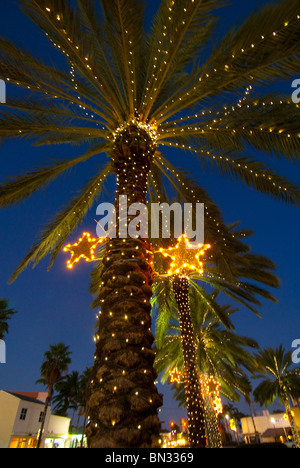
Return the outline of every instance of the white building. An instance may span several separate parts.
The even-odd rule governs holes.
[[[255,442],[255,431],[262,443],[275,442],[284,442],[288,440],[291,435],[291,430],[289,422],[284,412],[280,413],[272,414],[265,410],[261,416],[256,416],[252,419],[251,417],[246,417],[241,419],[242,429],[246,444],[247,443]],[[298,430],[300,429],[299,425],[300,419],[300,409],[296,407],[292,409]]]
[[[9,392],[0,390],[0,448],[36,448],[38,436],[41,426],[45,401],[47,393],[21,392]],[[48,448],[57,447],[64,448],[69,436],[68,434],[70,422],[70,418],[51,415],[51,407],[48,407],[44,428],[44,435],[42,439],[42,448]]]

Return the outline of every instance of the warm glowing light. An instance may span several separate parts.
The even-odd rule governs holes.
[[[176,367],[169,371],[170,383],[181,383],[182,381],[182,377],[180,372],[178,368]]]
[[[189,272],[193,271],[198,272],[201,276],[203,273],[203,263],[200,259],[211,246],[208,244],[199,244],[197,248],[193,248],[186,236],[184,235],[179,238],[177,243],[175,247],[171,247],[167,249],[160,249],[159,252],[165,256],[170,258],[171,262],[170,267],[168,271],[168,275],[183,275]]]
[[[88,262],[95,260],[95,250],[98,244],[104,242],[104,238],[92,238],[90,234],[85,231],[79,241],[72,245],[70,244],[63,248],[63,252],[71,252],[71,258],[67,262],[67,267],[72,270],[74,263],[78,263],[82,259]]]
[[[213,375],[209,375],[211,376],[203,376],[202,380],[202,384],[203,392],[207,394],[209,397],[211,401],[212,406],[216,414],[222,414],[223,410],[222,402],[220,396],[220,390],[221,384],[215,379]]]

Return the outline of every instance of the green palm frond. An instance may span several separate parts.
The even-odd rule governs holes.
[[[127,100],[126,104],[128,108],[130,115],[134,116],[137,105],[137,90],[139,87],[139,81],[143,76],[141,67],[143,62],[141,53],[143,50],[142,44],[144,43],[144,29],[143,18],[144,8],[142,2],[135,0],[102,0],[101,3],[104,11],[105,27],[106,32],[118,72],[118,76],[122,84],[122,87]]]
[[[299,367],[292,368],[292,354],[290,350],[286,352],[282,345],[280,345],[274,349],[270,347],[268,348],[259,350],[259,352],[255,354],[256,364],[256,370],[255,377],[263,379],[255,389],[253,393],[255,400],[261,404],[259,405],[271,405],[277,396],[282,403],[288,397],[298,399],[300,394],[300,376]]]
[[[31,262],[35,267],[40,260],[50,253],[51,253],[50,267],[62,248],[69,235],[82,220],[97,198],[100,194],[103,183],[110,170],[110,164],[107,164],[105,168],[100,171],[85,187],[69,204],[58,213],[52,221],[45,228],[41,235],[40,239],[33,246],[30,251],[18,267],[11,277],[12,282]]]
[[[112,90],[108,79],[105,79],[106,75],[106,65],[104,60],[99,60],[99,54],[95,57],[93,54],[94,48],[89,50],[90,36],[82,25],[81,15],[78,8],[73,8],[68,1],[59,1],[55,0],[47,1],[25,0],[23,3],[23,8],[26,14],[46,33],[49,38],[65,55],[78,72],[94,89],[99,95],[103,97],[107,107],[110,112],[114,113],[116,118],[120,118],[121,112],[115,95]]]
[[[0,121],[0,139],[16,137],[37,140],[36,144],[40,144],[40,138],[44,145],[51,136],[61,136],[61,142],[69,143],[79,140],[83,142],[83,143],[92,139],[107,138],[107,132],[101,129],[88,127],[70,125],[67,121],[62,119],[58,124],[57,120],[48,116],[48,118],[44,117],[42,121],[38,116],[31,115],[21,116],[22,115],[14,116],[1,112]]]
[[[214,19],[212,15],[213,10],[223,5],[219,0],[196,0],[192,2],[184,0],[179,3],[163,0],[156,16],[150,38],[150,46],[151,54],[148,66],[145,83],[145,90],[143,98],[143,104],[146,108],[142,118],[147,119],[156,100],[159,95],[164,95],[163,91],[163,87],[173,85],[171,89],[174,89],[174,79],[178,74],[182,81],[183,73],[187,68],[197,58],[199,53],[202,49],[203,44],[210,35],[214,24]],[[183,76],[186,80],[187,75]],[[159,111],[154,111],[154,114]]]
[[[87,151],[84,155],[66,161],[62,160],[53,162],[49,165],[16,177],[16,178],[0,185],[0,206],[2,208],[15,203],[19,203],[30,196],[35,192],[44,188],[51,182],[64,172],[70,170],[78,164],[86,161],[96,155],[107,150],[107,144],[105,143]]]
[[[166,147],[187,151],[198,163],[201,170],[213,168],[219,175],[240,181],[247,186],[282,201],[299,206],[299,189],[295,184],[277,173],[261,160],[262,153],[272,158],[283,158],[293,162],[298,161],[300,148],[299,127],[299,109],[286,98],[256,92],[253,88],[275,80],[291,78],[299,68],[300,21],[297,0],[285,0],[255,12],[239,27],[229,32],[211,51],[209,42],[216,24],[216,10],[225,5],[221,0],[184,0],[177,2],[163,0],[148,33],[144,28],[144,4],[139,0],[103,0],[97,4],[91,0],[21,0],[21,8],[48,38],[55,51],[61,52],[63,60],[58,67],[35,56],[22,45],[0,38],[0,76],[13,85],[18,85],[24,93],[24,99],[10,99],[1,106],[0,125],[0,139],[25,138],[37,145],[62,144],[88,144],[92,151],[98,147],[110,155],[117,133],[131,122],[148,129],[151,125],[156,133],[156,153],[148,179],[149,199],[159,201],[167,199],[166,185],[176,190],[180,202],[205,203],[206,242],[215,242],[212,260],[228,278],[235,275],[232,258],[236,243],[224,224],[220,211],[206,191],[187,175],[180,173],[160,152]],[[84,155],[68,162],[58,161],[1,186],[2,207],[17,202],[44,186],[58,175],[85,159]],[[260,153],[257,158],[248,155],[254,149]]]
[[[298,0],[285,0],[276,5],[265,6],[259,11],[255,11],[240,27],[229,32],[220,43],[214,49],[211,56],[203,66],[194,73],[194,79],[189,82],[189,86],[184,87],[180,92],[176,91],[164,104],[164,110],[162,107],[157,110],[155,116],[160,122],[164,121],[184,109],[191,108],[199,101],[209,97],[217,96],[225,92],[236,92],[254,83],[267,84],[277,79],[286,79],[296,74],[299,69],[299,42],[300,26],[298,6]]]

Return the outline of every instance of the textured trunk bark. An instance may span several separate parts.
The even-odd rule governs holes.
[[[151,303],[153,276],[151,247],[147,239],[140,238],[116,238],[107,241],[101,277],[101,288],[99,296],[101,308],[98,325],[93,382],[88,403],[89,421],[86,434],[90,448],[149,448],[158,446],[159,433],[161,426],[158,416],[158,409],[162,404],[162,396],[158,393],[155,383],[157,376],[153,366],[154,356],[152,345],[154,340],[151,330]],[[154,148],[151,140],[145,131],[133,126],[116,139],[112,159],[117,179],[116,212],[119,217],[119,196],[126,195],[128,203],[146,203],[147,174],[150,168],[150,160],[154,153]],[[120,225],[117,221],[117,233]],[[132,220],[129,216],[127,224]]]
[[[188,278],[181,276],[175,276],[172,283],[178,308],[180,324],[182,346],[183,350],[185,373],[185,388],[187,405],[188,425],[189,440],[191,447],[205,448],[206,444],[205,415],[199,375],[196,363],[196,354],[194,340],[193,325],[191,319],[189,301],[189,282]]]

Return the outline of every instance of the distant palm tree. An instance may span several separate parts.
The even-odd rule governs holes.
[[[251,418],[254,430],[255,437],[255,441],[258,442],[259,442],[259,434],[256,427],[254,411],[253,410],[251,398],[251,391],[252,389],[250,384],[249,386],[249,390],[244,396],[246,402],[249,408]]]
[[[55,386],[55,394],[52,401],[57,405],[54,408],[55,414],[67,416],[69,410],[78,411],[78,421],[79,421],[80,416],[86,416],[86,408],[90,383],[92,378],[92,368],[88,368],[80,375],[78,371],[74,371],[70,374],[65,375]],[[76,428],[78,428],[78,422],[77,423]]]
[[[48,394],[45,403],[41,426],[40,430],[37,444],[37,448],[40,448],[43,434],[44,427],[47,411],[53,395],[54,387],[62,378],[64,372],[66,372],[71,361],[70,356],[69,347],[64,345],[63,343],[60,343],[56,345],[50,345],[49,350],[45,352],[44,356],[44,360],[42,364],[40,369],[41,377],[36,383],[40,383],[46,386]]]
[[[291,351],[286,352],[281,344],[275,349],[270,347],[260,351],[255,355],[259,372],[256,378],[263,378],[262,382],[256,387],[253,393],[256,402],[262,405],[270,406],[277,396],[280,402],[285,406],[285,410],[289,420],[296,448],[300,448],[300,437],[292,412],[290,402],[290,398],[299,398],[300,394],[300,368],[291,369],[292,364]]]
[[[55,414],[63,416],[67,415],[68,410],[78,410],[78,400],[80,380],[79,371],[73,371],[72,373],[64,376],[60,380],[55,386],[55,395],[52,402],[56,404],[54,408]]]
[[[300,157],[299,110],[287,97],[272,96],[259,88],[281,79],[292,79],[299,69],[300,35],[299,0],[286,0],[253,13],[239,28],[229,31],[219,43],[212,45],[216,25],[215,11],[223,3],[218,0],[162,0],[149,33],[144,26],[144,7],[139,0],[101,0],[100,5],[92,0],[21,0],[21,7],[65,58],[66,66],[48,65],[21,46],[4,39],[0,39],[0,76],[31,94],[10,100],[1,106],[0,135],[1,139],[18,138],[30,139],[37,145],[82,143],[82,154],[60,160],[26,173],[2,185],[0,192],[0,206],[5,207],[23,200],[82,163],[96,161],[97,167],[84,187],[52,220],[13,275],[13,280],[31,263],[36,264],[49,253],[52,264],[69,236],[99,198],[108,175],[113,173],[117,182],[115,206],[119,216],[119,196],[127,196],[129,204],[146,202],[148,193],[150,200],[160,201],[166,180],[178,191],[185,202],[205,204],[206,243],[214,236],[213,261],[229,270],[233,239],[224,226],[222,215],[205,190],[176,168],[163,153],[166,148],[179,149],[185,166],[184,150],[191,154],[202,172],[212,167],[222,176],[229,177],[276,199],[299,205],[299,188],[264,163],[265,154],[294,161]],[[94,386],[89,403],[90,413],[88,435],[90,447],[150,447],[158,443],[160,427],[157,412],[163,401],[155,386],[150,311],[153,278],[151,248],[148,239],[127,239],[115,238],[107,242],[102,271],[98,276],[97,299],[102,308],[95,355]],[[256,159],[252,154],[253,148],[260,153]]]
[[[0,339],[3,339],[5,332],[7,335],[9,328],[8,322],[11,318],[13,314],[17,313],[17,312],[9,307],[9,305],[8,300],[2,299],[0,297]]]

